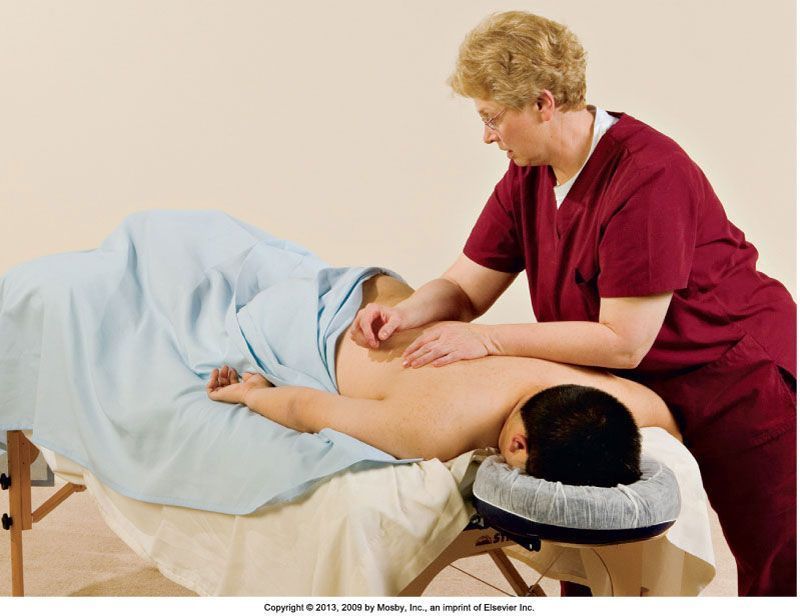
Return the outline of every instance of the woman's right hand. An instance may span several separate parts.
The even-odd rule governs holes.
[[[405,318],[402,312],[397,307],[383,305],[375,303],[369,303],[357,313],[351,326],[351,338],[360,346],[367,348],[378,348],[381,342],[387,340],[397,331],[401,331],[407,326],[404,322]]]

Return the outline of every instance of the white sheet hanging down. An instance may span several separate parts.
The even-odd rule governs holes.
[[[295,502],[263,509],[248,515],[231,515],[142,502],[125,497],[98,482],[91,473],[63,457],[43,449],[49,464],[62,479],[87,485],[109,527],[139,555],[153,563],[168,578],[202,595],[321,596],[394,596],[423,571],[462,531],[474,511],[461,496],[469,491],[479,452],[469,452],[445,464],[436,460],[337,474]],[[680,482],[683,507],[679,520],[663,538],[645,543],[643,584],[654,594],[691,595],[699,593],[713,578],[715,570],[705,496],[695,460],[681,444],[658,427],[642,429],[644,451],[671,466]],[[561,579],[580,580],[583,569],[578,550],[566,555],[548,575]],[[529,555],[522,547],[511,556],[521,556],[539,571],[549,560],[549,544],[544,544],[542,553]]]

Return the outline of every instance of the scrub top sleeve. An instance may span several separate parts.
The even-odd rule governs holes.
[[[687,288],[694,255],[698,220],[699,186],[694,173],[681,161],[669,160],[662,166],[645,170],[631,169],[621,181],[626,185],[619,193],[622,205],[616,209],[607,222],[600,241],[599,251],[600,271],[598,279],[598,290],[601,297],[640,297]]]
[[[465,245],[463,251],[466,256],[479,265],[498,271],[513,273],[517,273],[525,269],[524,254],[519,241],[510,196],[513,192],[508,189],[511,182],[508,174],[498,183],[475,224]]]

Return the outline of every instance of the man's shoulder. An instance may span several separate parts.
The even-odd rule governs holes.
[[[602,369],[588,367],[543,360],[538,360],[542,362],[539,367],[544,379],[543,388],[567,384],[589,386],[605,390],[610,387],[617,389],[624,380]]]

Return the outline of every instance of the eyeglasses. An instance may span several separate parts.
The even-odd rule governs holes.
[[[507,110],[507,108],[502,110],[489,119],[481,119],[487,128],[496,133],[498,128],[496,123],[499,119]]]

